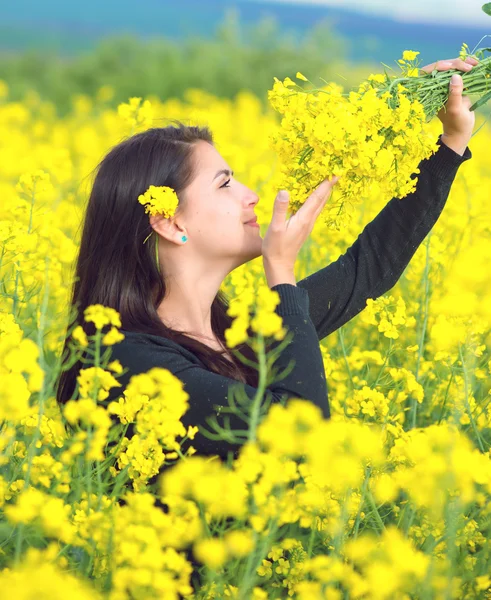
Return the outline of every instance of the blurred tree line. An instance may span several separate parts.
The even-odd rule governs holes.
[[[153,93],[163,101],[171,97],[182,99],[186,88],[200,88],[218,96],[231,98],[242,89],[252,90],[266,105],[267,91],[273,84],[273,77],[283,78],[289,76],[293,79],[299,70],[316,85],[322,85],[321,78],[339,83],[347,89],[354,86],[376,66],[350,65],[344,60],[348,42],[336,34],[329,19],[322,20],[301,39],[297,39],[295,33],[281,31],[274,17],[266,17],[251,26],[242,26],[235,10],[228,10],[213,39],[190,38],[180,42],[160,38],[144,40],[132,35],[122,35],[104,38],[89,52],[68,58],[41,49],[18,54],[0,53],[0,77],[9,85],[9,100],[22,100],[28,90],[36,90],[42,98],[54,102],[61,116],[71,109],[71,97],[76,94],[95,95],[102,86],[109,85],[116,91],[111,103],[116,105],[132,96],[144,97]]]

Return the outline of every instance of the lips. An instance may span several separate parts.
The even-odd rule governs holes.
[[[246,224],[257,223],[257,216],[253,216],[255,217],[245,223]]]

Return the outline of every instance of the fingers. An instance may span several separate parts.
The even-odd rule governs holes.
[[[314,220],[316,220],[319,215],[324,207],[327,201],[331,196],[333,189],[339,180],[339,176],[336,176],[331,178],[330,183],[330,187],[327,193],[320,203],[318,205],[314,213]]]
[[[451,60],[451,65],[449,68],[452,69],[456,69],[461,71],[466,72],[470,71],[473,67],[473,65],[459,58],[458,58]],[[448,68],[446,68],[444,69],[441,70],[448,70]]]
[[[295,215],[298,220],[303,222],[307,225],[311,226],[320,213],[334,186],[339,179],[339,176],[334,176],[328,179],[323,180],[311,194]],[[289,206],[289,193],[285,190],[280,190],[276,196],[273,211],[271,222],[271,229],[274,231],[281,231],[284,227],[287,220],[287,214]]]
[[[452,68],[452,64],[451,60],[440,60],[425,66],[420,69],[421,70],[427,73],[431,73],[432,71],[436,69],[440,71],[441,70],[447,70]]]
[[[304,217],[310,223],[315,220],[325,204],[330,195],[333,188],[339,179],[339,176],[334,176],[328,179],[323,180],[311,194],[307,200],[303,205],[298,212],[302,212],[301,217]]]
[[[308,206],[310,215],[315,214],[318,209],[322,208],[330,194],[332,189],[337,182],[339,178],[338,176],[334,176],[330,179],[326,178],[326,179],[322,181],[312,193],[308,199],[306,205]]]
[[[479,63],[479,60],[471,56],[467,56],[465,60],[459,58],[439,60],[426,66],[420,69],[426,73],[430,73],[434,70],[443,71],[455,69],[465,72],[471,71],[470,70]]]

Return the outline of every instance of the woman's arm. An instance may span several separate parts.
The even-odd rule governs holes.
[[[418,179],[415,191],[401,199],[393,198],[365,228],[349,249],[334,262],[297,282],[297,286],[308,291],[310,300],[310,317],[315,326],[319,341],[346,323],[365,308],[367,298],[376,299],[392,288],[399,279],[410,260],[437,220],[443,209],[459,166],[473,156],[467,146],[462,156],[443,143],[439,137],[437,142],[440,146],[436,153],[420,162]]]

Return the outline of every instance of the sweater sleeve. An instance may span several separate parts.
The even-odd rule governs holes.
[[[444,144],[439,136],[437,143],[440,147],[434,154],[420,162],[415,173],[419,173],[415,191],[402,198],[393,198],[365,228],[348,250],[335,261],[327,266],[299,281],[297,286],[307,290],[310,298],[310,315],[320,341],[365,309],[367,298],[375,299],[384,294],[396,284],[410,260],[437,220],[444,207],[459,166],[473,156],[468,146],[462,156]]]
[[[131,375],[146,372],[153,367],[166,368],[183,382],[185,391],[189,394],[188,409],[181,420],[186,428],[191,425],[216,433],[206,420],[207,416],[216,415],[218,423],[224,428],[224,418],[229,419],[229,427],[234,430],[247,430],[247,423],[234,414],[221,412],[221,407],[228,407],[229,388],[243,388],[247,397],[252,400],[256,395],[257,388],[213,372],[186,357],[176,346],[141,343],[128,343],[125,348],[124,342],[113,346],[112,359],[119,359],[123,367],[129,368],[125,377],[120,378],[120,383],[125,387]],[[325,419],[330,417],[324,366],[316,331],[309,314],[309,299],[307,291],[291,284],[278,284],[272,288],[280,294],[280,302],[275,310],[282,318],[284,327],[293,332],[293,338],[277,358],[274,365],[280,373],[293,361],[294,365],[290,372],[280,381],[273,383],[266,389],[264,402],[278,403],[294,397],[310,400],[320,408]],[[240,446],[226,441],[210,440],[198,432],[193,440],[184,444],[184,451],[190,444],[201,454],[217,454],[225,459],[229,451],[237,451]],[[273,347],[280,342],[274,341]]]

